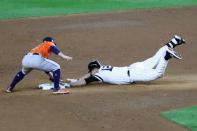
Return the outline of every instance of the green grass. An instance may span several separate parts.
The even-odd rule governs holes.
[[[71,14],[82,13],[111,11],[118,10],[138,9],[149,8],[156,8],[173,7],[188,6],[197,5],[197,0],[0,0],[0,19],[8,19],[19,18],[39,16],[51,16],[58,15]]]
[[[164,112],[161,115],[166,118],[170,120],[187,128],[192,130],[193,131],[197,131],[197,106],[193,106],[191,107],[180,109]]]

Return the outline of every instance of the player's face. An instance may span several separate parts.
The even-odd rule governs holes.
[[[95,68],[89,73],[94,74],[98,73],[99,69],[97,68]]]

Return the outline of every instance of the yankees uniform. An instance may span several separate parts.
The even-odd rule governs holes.
[[[6,91],[7,93],[12,92],[12,91],[17,83],[23,79],[25,75],[26,75],[31,71],[34,69],[46,72],[53,72],[54,87],[54,91],[58,91],[59,89],[60,71],[60,65],[53,61],[48,59],[51,53],[53,53],[57,55],[61,52],[60,51],[54,42],[54,39],[50,37],[47,37],[43,39],[43,43],[42,43],[33,49],[28,53],[25,55],[22,61],[22,70],[18,72],[10,85],[7,89]]]
[[[85,79],[86,84],[89,84],[91,82],[97,81],[102,82],[113,84],[129,84],[135,82],[142,82],[151,81],[159,78],[163,76],[164,74],[169,61],[169,59],[173,57],[178,59],[182,59],[180,55],[172,49],[174,48],[174,47],[183,43],[185,43],[185,40],[178,36],[174,36],[174,38],[168,43],[164,46],[158,50],[154,56],[141,62],[137,62],[125,67],[115,67],[108,65],[102,65],[97,61],[90,62],[89,66],[88,67],[90,72],[93,68],[97,68],[98,69],[97,73],[90,75],[90,77],[86,78]]]

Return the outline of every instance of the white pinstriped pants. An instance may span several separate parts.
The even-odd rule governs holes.
[[[166,68],[168,64],[168,61],[164,59],[166,52],[168,48],[167,46],[164,46],[158,50],[154,56],[145,60],[146,61],[138,62],[134,63],[129,66],[130,74],[131,79],[135,82],[142,82],[151,81],[159,78],[163,76],[165,72]]]

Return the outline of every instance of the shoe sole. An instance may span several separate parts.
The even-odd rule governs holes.
[[[70,94],[70,91],[66,91],[62,92],[56,91],[58,92],[54,92],[52,93],[56,95],[61,94]]]
[[[169,48],[168,49],[167,51],[173,56],[171,57],[173,57],[180,60],[182,59],[182,56],[173,50]]]
[[[5,93],[12,93],[12,91],[8,90],[6,90]]]
[[[181,37],[177,35],[175,35],[174,38],[177,39],[181,40],[183,45],[184,44],[187,43],[184,41],[186,40]]]

